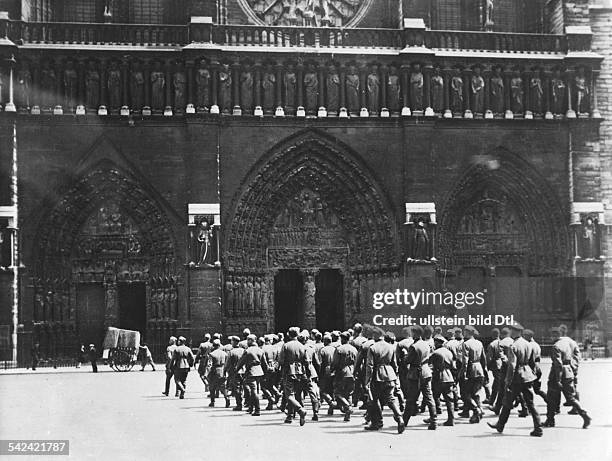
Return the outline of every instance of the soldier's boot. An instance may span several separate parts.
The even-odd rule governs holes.
[[[428,425],[428,430],[436,430],[437,428],[437,421],[434,419],[430,421]]]
[[[230,408],[231,404],[230,399],[226,397],[225,400],[225,408]]]
[[[271,399],[270,399],[265,409],[266,411],[273,410],[274,408],[274,401]]]
[[[469,422],[471,424],[476,424],[480,422],[481,418],[480,413],[476,410],[474,410],[474,414],[470,417]]]
[[[306,421],[306,410],[303,408],[302,408],[298,411],[300,418],[300,426],[304,426],[304,425]]]
[[[401,417],[397,416],[394,416],[394,418],[397,424],[397,428],[398,434],[402,434],[405,430],[405,426],[406,427]]]
[[[503,429],[505,429],[501,426],[499,426],[499,423],[495,424],[488,422],[487,421],[487,425],[492,428],[496,430],[499,433],[503,433]]]
[[[234,407],[233,410],[234,411],[242,411],[243,409],[244,408],[240,405],[238,405]]]
[[[543,433],[542,429],[540,427],[536,427],[531,433],[530,431],[530,436],[537,437],[542,437]]]
[[[449,418],[441,425],[446,426],[454,426],[454,420],[453,418]]]
[[[350,421],[350,416],[351,418],[352,411],[350,407],[347,407],[345,412],[344,413],[344,421],[346,422]]]
[[[550,428],[556,427],[555,426],[555,422],[554,417],[547,416],[547,419],[542,423],[541,427]]]
[[[318,418],[318,412],[313,411],[313,415],[311,419],[312,421],[316,421],[320,420]]]
[[[470,413],[469,410],[465,409],[464,410],[460,412],[458,416],[461,417],[465,418],[469,418],[470,417]]]
[[[580,413],[583,419],[583,429],[587,429],[591,423],[591,418],[587,413],[586,411],[582,410]]]
[[[503,433],[504,428],[506,423],[508,420],[510,413],[510,408],[504,406],[501,410],[499,419],[497,423],[493,424],[488,422],[489,427],[493,428],[494,430],[495,428],[498,433]]]
[[[210,407],[214,407],[215,405],[215,400],[213,399],[212,398],[208,406]]]
[[[290,414],[288,414],[285,419],[284,422],[285,423],[292,423],[293,419],[292,415]]]
[[[407,426],[412,415],[412,413],[409,408],[405,410],[403,414],[403,422],[405,426]]]

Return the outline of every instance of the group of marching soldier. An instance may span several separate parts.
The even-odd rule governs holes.
[[[492,330],[493,339],[485,349],[476,329],[471,326],[449,329],[444,336],[440,328],[414,326],[404,329],[405,338],[397,341],[395,335],[374,326],[357,324],[347,331],[318,332],[291,327],[286,334],[278,333],[258,337],[245,328],[242,338],[230,335],[228,344],[222,344],[221,334],[206,335],[195,356],[182,337],[170,339],[167,354],[165,396],[169,395],[170,383],[174,376],[177,397],[184,398],[187,373],[194,366],[210,393],[210,407],[214,407],[216,398],[223,396],[226,409],[232,406],[230,396],[235,400],[234,412],[245,410],[253,416],[261,416],[260,391],[267,404],[265,411],[278,408],[286,414],[285,423],[291,423],[298,415],[300,426],[305,425],[307,413],[303,400],[307,395],[311,403],[313,421],[318,421],[322,403],[326,403],[328,416],[338,409],[349,422],[354,409],[361,401],[365,414],[366,430],[377,431],[383,427],[383,405],[391,409],[399,433],[403,433],[411,418],[426,410],[430,413],[424,421],[431,431],[438,427],[437,417],[443,413],[441,403],[445,404],[446,418],[442,426],[454,426],[456,416],[469,419],[469,423],[479,423],[484,414],[479,392],[484,388],[489,409],[499,416],[497,423],[488,425],[502,433],[513,408],[520,405],[519,418],[531,415],[534,427],[531,436],[542,436],[542,427],[555,427],[555,414],[560,412],[561,393],[572,408],[570,414],[581,415],[585,430],[592,421],[579,402],[576,389],[580,355],[578,344],[567,335],[567,327],[563,325],[553,329],[552,364],[545,393],[541,390],[540,348],[532,332],[517,323],[504,328]],[[534,392],[547,403],[546,420],[542,423],[534,404]]]

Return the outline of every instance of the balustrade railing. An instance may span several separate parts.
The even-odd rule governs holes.
[[[145,46],[179,46],[194,42],[203,42],[226,46],[256,46],[290,48],[312,47],[329,48],[374,48],[401,49],[407,46],[423,46],[434,49],[476,50],[508,52],[559,53],[568,51],[568,41],[565,35],[436,30],[356,28],[296,27],[200,24],[180,25],[123,24],[31,22],[1,20],[0,32],[17,44],[103,44]]]
[[[439,49],[480,50],[507,52],[565,52],[567,48],[565,35],[510,33],[478,32],[436,30],[430,30],[425,33],[425,44],[428,48]]]

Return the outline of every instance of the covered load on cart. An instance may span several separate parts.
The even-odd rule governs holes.
[[[103,358],[107,360],[108,365],[116,371],[130,371],[136,362],[140,344],[140,332],[137,331],[108,327],[103,345]]]

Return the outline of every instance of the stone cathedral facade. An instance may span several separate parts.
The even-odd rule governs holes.
[[[602,0],[128,0],[0,0],[0,103],[0,360],[25,360],[34,341],[48,357],[74,356],[78,343],[100,343],[108,325],[139,330],[157,354],[170,334],[182,334],[198,342],[205,331],[235,334],[247,326],[259,334],[295,325],[341,330],[356,321],[372,323],[376,314],[392,319],[403,315],[513,315],[547,344],[550,326],[565,322],[580,341],[590,337],[598,347],[612,346],[612,62],[612,3]],[[399,290],[438,294],[414,309],[395,303],[373,309],[374,294]],[[481,292],[485,302],[465,306],[440,302],[444,295]]]

